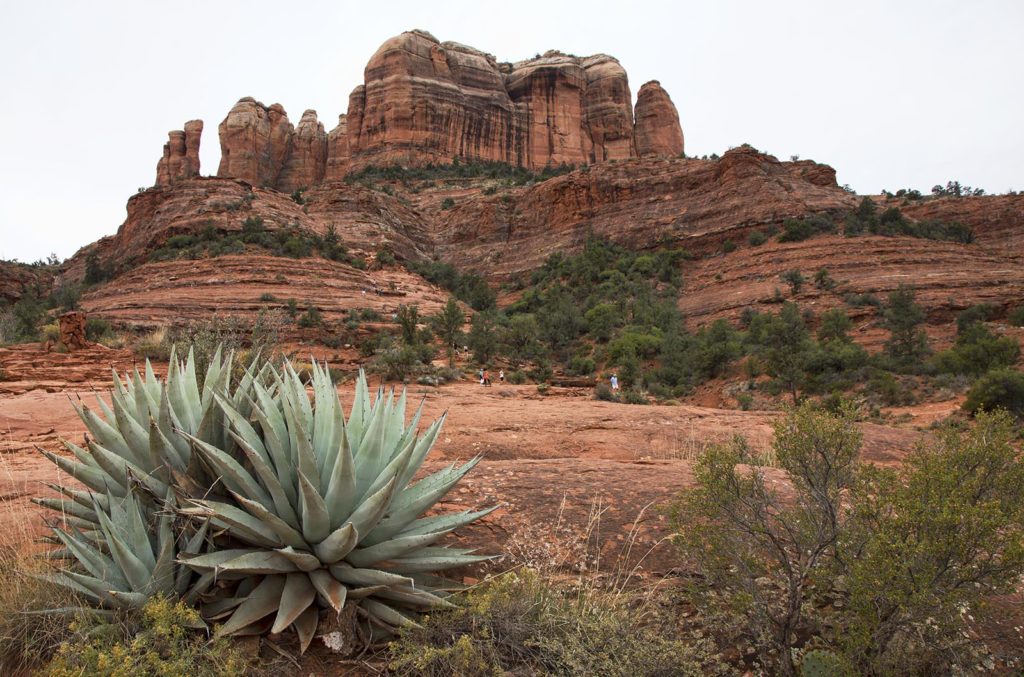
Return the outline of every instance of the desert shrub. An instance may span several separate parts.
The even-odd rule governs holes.
[[[971,306],[960,312],[957,316],[956,321],[958,333],[962,333],[975,324],[991,320],[995,315],[996,310],[991,304],[977,304]]]
[[[821,290],[832,291],[836,286],[836,282],[831,276],[827,268],[822,267],[816,272],[813,279],[815,287]]]
[[[726,239],[722,245],[722,251],[725,253],[730,253],[736,250],[736,245],[734,241],[730,239]]]
[[[515,385],[520,385],[525,383],[527,379],[527,375],[521,370],[514,370],[506,374],[506,378],[509,383]]]
[[[827,215],[820,214],[798,219],[786,219],[783,223],[783,228],[777,239],[781,242],[795,242],[805,240],[818,234],[835,232],[835,225]]]
[[[381,375],[385,380],[394,381],[405,381],[412,376],[421,362],[419,354],[415,346],[404,344],[400,346],[390,346],[378,351],[378,352],[369,366],[370,371]]]
[[[378,264],[382,266],[394,265],[396,263],[396,259],[393,253],[386,249],[378,249],[375,255],[375,258]]]
[[[111,278],[113,273],[111,268],[108,264],[101,261],[97,252],[93,251],[86,256],[85,265],[84,283],[87,285],[94,285],[105,281]]]
[[[50,677],[77,677],[88,675],[116,677],[122,675],[159,675],[176,676],[203,675],[228,677],[250,673],[253,667],[251,658],[244,657],[240,650],[227,639],[222,638],[211,641],[191,628],[201,624],[199,613],[181,602],[175,603],[165,599],[153,598],[142,610],[139,618],[132,618],[124,626],[101,623],[82,623],[77,626],[78,634],[74,641],[65,642],[45,673]]]
[[[916,400],[912,390],[905,386],[892,374],[883,370],[874,370],[866,386],[866,392],[887,406],[900,406],[914,404]]]
[[[299,316],[297,323],[300,328],[314,328],[323,326],[324,322],[322,315],[318,308],[314,305],[310,304],[307,308],[306,312]]]
[[[976,424],[967,432],[948,425],[909,456],[900,469],[865,466],[851,496],[849,524],[840,552],[849,605],[836,641],[861,674],[951,674],[962,659],[970,657],[973,643],[964,630],[963,616],[989,596],[1009,593],[1018,583],[1024,567],[1024,464],[1013,444],[1014,421],[1005,413],[978,415]]]
[[[397,675],[482,677],[502,674],[605,675],[610,677],[688,675],[700,674],[690,648],[643,624],[643,615],[609,595],[590,590],[566,594],[527,568],[492,580],[466,594],[465,602],[454,609],[432,613],[420,627],[405,630],[389,645],[391,670]]]
[[[441,205],[441,210],[447,210],[453,208],[455,205],[455,201],[451,197],[447,197],[442,200]]]
[[[619,400],[616,395],[609,385],[603,382],[597,384],[594,393],[594,399],[602,401],[614,402]]]
[[[626,404],[645,405],[649,404],[647,396],[638,388],[634,387],[632,388],[628,388],[622,391],[621,401]]]
[[[780,274],[779,279],[790,286],[791,294],[795,295],[799,293],[806,278],[802,274],[798,269],[792,269]]]
[[[55,322],[54,322],[43,325],[40,329],[40,336],[43,341],[60,341],[60,332],[59,325]]]
[[[58,308],[65,311],[76,310],[78,307],[82,291],[81,287],[77,284],[71,283],[64,283],[54,288],[47,300],[47,304],[52,308]]]
[[[1008,336],[998,337],[978,321],[963,326],[952,348],[934,355],[933,362],[937,371],[941,373],[979,375],[998,368],[1008,367],[1014,364],[1020,355],[1020,344],[1016,338]]]
[[[1000,408],[1019,418],[1024,418],[1024,374],[1009,368],[1003,368],[994,370],[982,376],[970,389],[963,405],[964,410],[974,413],[981,411],[991,411]]]
[[[761,663],[770,674],[796,675],[792,649],[808,626],[814,580],[828,565],[842,534],[839,519],[842,496],[854,482],[861,437],[850,411],[836,417],[805,404],[774,424],[775,436],[773,447],[776,462],[789,475],[796,493],[796,501],[786,500],[758,466],[742,472],[737,466],[743,461],[742,444],[710,446],[696,465],[697,488],[681,496],[673,507],[673,519],[683,554],[694,558],[705,578],[696,584],[691,593],[710,615],[722,614],[734,618],[732,632],[740,632],[756,646]]]
[[[761,231],[754,231],[749,234],[748,239],[748,244],[755,247],[763,245],[768,239],[766,235]]]
[[[926,319],[925,310],[916,303],[915,292],[909,288],[901,285],[890,294],[883,312],[883,326],[890,331],[890,337],[885,345],[886,353],[900,366],[909,366],[917,362],[930,352],[927,341],[927,335],[921,327]]]
[[[85,327],[85,332],[87,340],[94,342],[100,342],[112,338],[113,334],[113,329],[110,323],[106,320],[96,317],[87,317]]]
[[[277,301],[277,297],[273,294],[269,292],[264,292],[266,293],[261,294],[259,298],[260,301],[266,303],[272,303]]]
[[[850,292],[843,296],[844,303],[852,307],[863,307],[870,306],[876,308],[882,308],[883,302],[874,295],[870,293],[854,293]]]
[[[1008,323],[1012,326],[1020,327],[1024,327],[1024,304],[1015,308],[1008,313],[1007,318]]]
[[[574,355],[567,366],[567,372],[572,375],[586,376],[592,374],[595,369],[595,363],[593,358],[581,355]]]

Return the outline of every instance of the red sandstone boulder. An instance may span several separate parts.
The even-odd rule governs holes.
[[[257,186],[276,187],[290,153],[294,129],[281,105],[276,103],[268,107],[250,97],[244,97],[238,101],[218,128],[222,155],[217,176],[241,179]]]
[[[275,187],[282,191],[291,192],[297,189],[310,187],[323,181],[325,175],[328,149],[328,137],[323,125],[318,120],[316,110],[305,110],[291,140],[289,154]]]

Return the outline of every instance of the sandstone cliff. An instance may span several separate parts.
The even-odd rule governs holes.
[[[363,83],[351,91],[347,112],[328,135],[312,109],[305,112],[296,128],[280,104],[267,106],[250,97],[241,98],[218,127],[222,157],[217,175],[287,192],[345,178],[346,173],[371,165],[420,165],[452,162],[455,158],[502,162],[534,169],[563,164],[586,165],[643,156],[675,156],[683,151],[683,138],[677,111],[667,93],[654,81],[641,88],[635,114],[626,72],[615,58],[602,54],[583,58],[554,51],[516,63],[499,63],[494,56],[457,42],[441,42],[424,31],[409,31],[386,41],[366,64]],[[157,186],[198,175],[198,132],[191,136],[187,124],[185,132],[173,132],[158,169]]]

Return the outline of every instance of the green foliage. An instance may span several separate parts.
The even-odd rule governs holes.
[[[867,393],[887,406],[900,406],[914,404],[916,400],[912,391],[901,383],[893,374],[879,369],[874,370],[866,386]]]
[[[606,342],[611,338],[615,329],[623,323],[622,313],[618,304],[607,302],[603,302],[596,305],[585,313],[584,317],[588,333],[595,341]]]
[[[813,279],[814,285],[817,289],[828,291],[835,289],[836,283],[829,273],[828,269],[823,267],[816,271]]]
[[[849,293],[844,295],[843,299],[846,304],[855,307],[863,307],[870,306],[879,309],[883,307],[883,302],[871,293]]]
[[[618,399],[616,395],[609,385],[603,382],[599,382],[595,388],[594,395],[594,399],[602,401],[616,402]]]
[[[958,334],[962,334],[975,324],[992,320],[997,310],[989,304],[977,304],[969,307],[957,315],[956,321]]]
[[[907,219],[897,207],[890,207],[880,214],[874,202],[868,197],[864,197],[856,211],[846,214],[844,232],[848,236],[855,236],[867,232],[875,235],[912,237],[969,244],[973,241],[973,233],[970,228],[958,222],[944,222],[936,220],[914,222]]]
[[[571,358],[567,366],[567,372],[572,375],[587,376],[593,374],[595,367],[595,362],[591,357],[577,354]]]
[[[495,356],[498,346],[498,335],[497,314],[493,311],[487,311],[474,314],[471,321],[471,328],[467,338],[467,344],[473,352],[473,359],[480,364],[487,364]]]
[[[800,665],[800,677],[855,677],[856,673],[843,656],[832,651],[820,649],[816,649],[805,652]]]
[[[248,674],[254,670],[254,659],[245,657],[238,647],[233,645],[226,639],[207,640],[205,636],[192,630],[201,622],[199,613],[180,602],[176,603],[164,598],[152,598],[141,610],[139,617],[123,627],[104,623],[79,624],[77,628],[79,636],[63,644],[59,652],[43,673],[49,677],[78,677],[85,675],[116,677],[127,675],[146,675],[176,677],[199,675],[214,677],[230,677]]]
[[[84,283],[87,285],[96,285],[109,279],[114,275],[110,265],[101,261],[97,252],[93,250],[86,256],[85,265]]]
[[[92,316],[86,318],[85,330],[86,340],[94,342],[102,342],[113,337],[113,329],[111,325],[108,321],[98,317]]]
[[[827,215],[813,215],[813,216],[797,219],[786,219],[783,223],[783,229],[777,238],[779,242],[793,242],[802,241],[818,234],[835,232],[835,225]]]
[[[408,269],[420,275],[429,281],[451,291],[458,299],[463,301],[475,310],[480,311],[491,309],[496,305],[496,295],[483,278],[473,272],[459,273],[451,264],[436,262],[406,262]]]
[[[779,279],[790,286],[791,294],[795,296],[799,293],[806,278],[802,274],[798,269],[792,269],[780,274]]]
[[[621,401],[626,404],[641,405],[645,405],[649,404],[647,396],[638,387],[631,387],[622,391]]]
[[[890,338],[885,345],[887,354],[900,366],[910,366],[929,354],[926,334],[920,327],[925,321],[925,310],[915,302],[915,292],[909,288],[902,285],[890,294],[883,312],[883,326],[890,331]]]
[[[454,207],[455,201],[451,197],[447,197],[442,200],[441,205],[441,209],[444,210],[450,209]]]
[[[455,298],[450,296],[443,309],[428,319],[434,331],[445,345],[450,368],[454,366],[454,351],[462,337],[462,328],[465,322],[465,315]]]
[[[985,190],[980,188],[974,188],[955,180],[951,180],[944,186],[937,184],[931,190],[932,195],[939,197],[958,197],[981,196],[985,194]]]
[[[825,342],[832,341],[838,341],[847,342],[850,340],[847,333],[853,326],[852,321],[844,310],[840,308],[835,308],[826,311],[821,315],[820,324],[817,334],[819,341]]]
[[[1009,312],[1007,316],[1007,321],[1011,326],[1020,327],[1024,327],[1024,305],[1020,305]]]
[[[787,301],[778,315],[771,318],[765,326],[763,343],[758,353],[767,373],[792,395],[794,405],[798,400],[798,392],[806,378],[805,369],[812,346],[808,330],[796,304]]]
[[[722,251],[727,254],[735,251],[736,247],[735,242],[730,239],[726,239],[722,245]]]
[[[393,253],[386,249],[380,249],[376,252],[375,256],[377,263],[382,266],[395,265],[396,263],[396,259]]]
[[[561,591],[528,568],[491,580],[465,594],[465,602],[450,610],[432,614],[418,627],[405,630],[389,645],[391,670],[397,675],[433,677],[490,677],[509,674],[598,675],[613,677],[646,677],[701,674],[688,646],[643,623],[643,616],[613,596],[590,590],[574,593]]]
[[[998,337],[978,321],[963,325],[952,348],[934,355],[933,362],[939,373],[961,374],[978,376],[992,370],[1008,367],[1015,364],[1020,355],[1020,345],[1018,340],[1010,336]],[[958,325],[964,316],[963,312],[958,319]]]
[[[949,664],[968,649],[960,619],[961,610],[973,608],[987,597],[1012,591],[1024,569],[1024,464],[1013,444],[1014,424],[1008,414],[978,414],[976,425],[967,432],[948,426],[910,455],[900,469],[867,466],[851,497],[851,525],[840,549],[849,593],[849,610],[837,641],[861,674],[948,674]]]
[[[1009,368],[1003,368],[994,370],[982,376],[971,388],[964,403],[963,408],[968,411],[975,414],[981,411],[991,411],[1000,408],[1019,418],[1024,418],[1024,374]]]
[[[761,231],[752,231],[748,237],[748,244],[754,247],[762,246],[768,239],[766,235]]]
[[[315,305],[310,304],[307,308],[306,312],[299,316],[297,323],[300,328],[313,328],[322,327],[324,323],[321,312],[319,310]]]
[[[410,305],[402,304],[398,306],[396,314],[396,322],[400,325],[402,342],[408,345],[416,345],[418,342],[418,334],[419,316],[418,305]]]
[[[742,628],[757,648],[762,663],[770,674],[796,675],[792,652],[805,625],[813,591],[812,580],[825,568],[841,537],[840,508],[843,495],[854,482],[861,437],[849,410],[836,417],[805,404],[775,423],[774,455],[779,466],[788,474],[797,495],[795,502],[784,498],[758,466],[742,472],[737,465],[743,462],[743,445],[711,446],[696,465],[697,488],[682,495],[673,507],[673,519],[684,554],[693,558],[706,578],[693,590],[697,601],[711,612],[728,613],[740,623]]]

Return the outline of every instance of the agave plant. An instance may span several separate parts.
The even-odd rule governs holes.
[[[166,382],[157,378],[147,359],[144,378],[137,370],[123,379],[114,371],[110,406],[97,396],[98,414],[82,402],[72,403],[90,434],[85,449],[65,440],[63,444],[76,458],[70,459],[45,450],[40,451],[65,472],[78,480],[91,491],[123,498],[129,493],[130,481],[136,480],[155,497],[164,497],[175,482],[171,475],[189,476],[194,482],[203,483],[203,466],[193,462],[190,445],[180,432],[227,449],[234,449],[226,435],[221,410],[214,397],[225,398],[240,412],[246,413],[256,375],[248,371],[234,392],[230,394],[231,356],[222,359],[219,347],[210,363],[201,388],[198,383],[192,350],[184,362],[177,362],[173,350]],[[61,490],[66,496],[55,499],[37,499],[37,503],[93,523],[99,522],[90,501]]]
[[[53,533],[47,540],[59,546],[48,556],[73,562],[75,569],[63,569],[54,579],[106,608],[140,607],[151,594],[175,594],[194,602],[213,577],[201,577],[193,587],[194,571],[179,564],[178,554],[203,552],[207,528],[179,526],[173,519],[177,506],[174,494],[181,478],[204,474],[204,466],[191,456],[191,446],[178,430],[215,444],[225,445],[223,415],[213,396],[228,398],[243,410],[256,375],[246,374],[232,395],[230,391],[231,355],[223,359],[218,348],[199,387],[193,352],[181,363],[172,351],[166,382],[157,378],[148,359],[142,376],[137,369],[123,379],[114,371],[110,406],[97,396],[99,414],[80,402],[73,405],[88,430],[86,449],[64,440],[74,459],[40,450],[50,460],[85,486],[85,490],[50,483],[60,496],[37,498],[33,501],[60,514],[60,520],[50,525]]]
[[[72,526],[69,530],[53,525],[54,534],[78,564],[77,569],[61,569],[51,580],[73,590],[99,606],[108,609],[137,609],[143,607],[151,596],[180,597],[189,603],[195,604],[213,582],[213,576],[195,576],[193,571],[177,562],[179,555],[199,553],[206,538],[207,524],[202,524],[189,535],[183,548],[179,551],[178,542],[179,535],[174,528],[174,497],[168,492],[159,515],[147,508],[144,502],[137,500],[134,492],[130,492],[120,498],[109,495],[93,495],[91,515],[97,518],[96,535],[88,536]]]
[[[85,490],[51,484],[61,495],[36,501],[61,513],[62,521],[53,525],[54,556],[68,563],[53,579],[107,608],[136,608],[154,594],[178,596],[200,607],[206,620],[222,622],[219,634],[248,634],[296,629],[304,652],[327,609],[339,613],[350,603],[373,631],[387,633],[414,621],[417,613],[448,605],[432,573],[488,559],[466,550],[435,546],[444,535],[491,512],[487,510],[423,517],[479,460],[448,467],[413,483],[443,424],[444,416],[417,435],[423,405],[406,425],[406,394],[380,391],[372,402],[364,373],[360,372],[348,421],[327,368],[312,364],[312,403],[306,385],[291,367],[250,369],[233,392],[230,388],[231,356],[222,359],[218,348],[200,388],[192,352],[183,363],[172,358],[167,381],[158,380],[149,364],[123,380],[115,374],[110,406],[98,398],[100,415],[81,403],[75,407],[90,432],[85,449],[65,441],[74,460],[44,451],[47,457],[85,486]]]
[[[232,547],[180,559],[199,572],[244,581],[233,598],[218,600],[207,607],[207,618],[223,622],[219,634],[279,632],[294,626],[304,651],[316,631],[322,608],[339,613],[348,602],[357,605],[357,611],[375,630],[389,632],[412,622],[417,613],[450,605],[426,586],[434,578],[425,574],[487,559],[468,550],[434,546],[444,535],[489,513],[492,509],[426,517],[421,516],[480,460],[450,466],[411,484],[443,426],[444,415],[417,436],[422,404],[406,425],[406,394],[380,391],[372,403],[365,375],[360,373],[347,423],[328,370],[314,363],[312,371],[313,403],[297,373],[287,363],[269,388],[256,381],[248,416],[227,398],[215,395],[229,425],[228,434],[244,455],[242,462],[220,448],[193,435],[183,434],[223,484],[223,500],[193,499],[180,512],[210,521]]]

